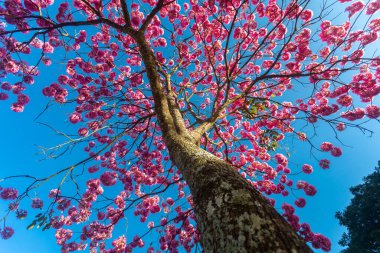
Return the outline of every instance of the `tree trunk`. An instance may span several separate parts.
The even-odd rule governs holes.
[[[198,228],[201,233],[201,243],[205,252],[246,253],[279,253],[312,252],[302,239],[297,235],[293,229],[285,220],[254,187],[237,172],[232,166],[200,148],[188,140],[179,138],[168,138],[167,143],[172,160],[182,173],[191,191]]]

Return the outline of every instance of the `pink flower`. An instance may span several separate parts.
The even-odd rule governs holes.
[[[308,183],[304,181],[300,180],[296,183],[297,190],[298,189],[304,189]]]
[[[336,127],[338,131],[343,131],[345,128],[345,124],[343,123],[339,123],[339,125],[338,123]]]
[[[25,218],[26,216],[27,218],[27,211],[22,209],[18,209],[16,212],[16,217],[21,220]]]
[[[338,147],[333,147],[331,150],[331,155],[337,157],[341,156],[342,154],[342,150]]]
[[[294,204],[300,208],[303,208],[306,204],[306,200],[303,198],[299,198],[297,199],[296,199],[294,203],[296,203]]]
[[[44,57],[42,60],[42,62],[45,64],[43,65],[49,66],[53,63],[52,62],[50,58]]]
[[[58,246],[59,245],[63,245],[66,241],[72,237],[72,231],[68,229],[59,228],[56,232],[55,236],[56,238]]]
[[[3,230],[0,230],[1,232],[1,237],[4,239],[8,239],[12,237],[14,233],[14,229],[10,227],[6,227],[6,225]]]
[[[306,174],[310,174],[314,171],[313,170],[312,166],[308,164],[304,164],[302,167],[302,171]]]
[[[317,249],[321,249],[326,252],[327,252],[331,250],[331,243],[329,239],[324,236],[320,234],[317,233],[313,235],[312,242],[312,246]]]
[[[111,186],[116,184],[117,175],[116,172],[111,172],[107,171],[105,172],[100,176],[100,180],[103,185],[107,186]]]
[[[45,42],[42,47],[42,48],[45,54],[46,53],[53,53],[54,51],[54,47],[50,45],[50,44],[49,42]]]
[[[348,107],[349,106],[352,104],[352,97],[348,95],[343,95],[341,96],[337,99],[337,103],[342,106]]]
[[[8,82],[4,82],[1,86],[1,89],[8,91],[12,89],[12,87]]]
[[[81,136],[87,136],[88,132],[88,129],[86,128],[79,128],[78,130],[78,134]]]
[[[0,92],[0,100],[7,100],[9,97],[6,93],[2,92]]]
[[[50,190],[48,197],[51,198],[57,198],[57,197],[61,192],[57,189],[54,189]]]
[[[12,61],[8,61],[5,65],[4,67],[5,71],[12,73],[17,73],[19,71],[19,67],[16,63]]]
[[[28,10],[33,12],[34,11],[39,11],[39,5],[36,4],[36,3],[31,0],[24,0],[24,5],[27,10],[28,8]]]
[[[34,209],[42,209],[43,205],[43,201],[39,198],[34,198],[32,201],[32,206],[30,206]]]
[[[72,113],[69,117],[70,122],[74,124],[75,124],[82,120],[81,114],[77,112],[73,112],[75,113]]]
[[[115,205],[119,208],[121,209],[125,208],[125,202],[122,196],[118,195],[120,196],[117,196],[114,200]]]
[[[99,169],[99,167],[95,165],[88,168],[88,170],[89,173],[94,173],[98,171]]]
[[[42,91],[43,95],[49,97],[54,97],[55,93],[56,95],[57,90],[54,88],[50,86],[49,87],[45,87]]]
[[[365,6],[365,5],[362,1],[358,1],[353,3],[344,10],[350,13],[349,14],[348,16],[349,18],[351,17],[356,13],[363,9]]]
[[[368,105],[366,108],[366,114],[368,118],[376,119],[377,118],[380,116],[380,108],[378,106],[374,105]]]
[[[279,153],[274,156],[274,157],[276,160],[278,164],[282,164],[282,165],[286,166],[288,162],[286,157],[282,154],[279,154]]]
[[[23,94],[19,94],[17,98],[18,103],[21,105],[25,105],[29,103],[30,99],[28,96]]]
[[[369,4],[368,5],[366,10],[366,14],[370,15],[375,13],[376,12],[380,9],[380,0],[376,0],[374,1]]]
[[[328,152],[326,151],[332,151],[330,150],[334,147],[333,146],[331,143],[327,142],[323,142],[320,147],[322,151]]]
[[[340,115],[341,117],[346,119],[350,121],[352,121],[363,118],[365,114],[365,111],[361,108],[355,108],[354,110],[350,111],[342,112]]]
[[[103,220],[106,216],[107,215],[103,212],[98,212],[97,215],[97,219],[99,220]]]
[[[23,112],[24,108],[24,106],[18,102],[14,103],[11,105],[11,110],[13,110],[15,112]]]
[[[172,206],[174,204],[174,200],[173,199],[169,197],[169,199],[168,197],[166,201],[168,205]]]
[[[310,196],[314,196],[317,192],[316,188],[313,186],[309,184],[307,184],[304,189],[306,195]]]
[[[61,211],[63,211],[68,208],[69,208],[69,207],[71,203],[72,202],[68,199],[60,198],[62,199],[57,200],[57,209]]]
[[[23,77],[23,81],[28,84],[33,84],[34,82],[34,78],[32,76],[28,75]]]
[[[0,194],[0,197],[5,200],[13,200],[17,198],[18,196],[18,191],[14,188],[4,188]]]
[[[126,240],[125,236],[120,236],[119,238],[115,239],[112,243],[112,244],[115,248],[115,252],[123,252],[125,250],[126,246]]]
[[[14,211],[18,209],[19,205],[17,202],[13,202],[11,203],[10,203],[8,207],[10,209],[8,210]]]
[[[368,26],[373,32],[377,32],[380,31],[380,18],[375,18],[377,19],[373,19],[368,25]]]
[[[328,169],[330,166],[330,161],[326,159],[323,159],[319,161],[319,166],[323,169]]]
[[[313,14],[314,13],[310,10],[309,9],[302,11],[301,15],[301,19],[306,22],[310,20],[312,18]]]

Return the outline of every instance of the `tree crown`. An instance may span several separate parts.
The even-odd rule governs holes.
[[[289,155],[279,148],[284,139],[293,138],[310,143],[313,152],[322,151],[339,158],[343,151],[334,143],[314,144],[312,140],[314,124],[328,124],[335,131],[342,131],[349,126],[368,131],[360,124],[367,119],[377,119],[380,115],[380,108],[372,102],[380,92],[380,57],[364,51],[378,40],[380,21],[374,14],[380,9],[380,1],[360,1],[340,0],[334,4],[327,1],[316,4],[309,0],[282,1],[238,0],[200,1],[144,0],[139,4],[122,0],[76,0],[62,3],[46,0],[6,0],[1,3],[0,16],[3,21],[0,25],[0,75],[4,80],[1,84],[0,100],[10,100],[12,111],[22,112],[29,101],[27,87],[57,63],[63,63],[66,68],[57,74],[57,81],[42,88],[42,94],[58,104],[72,104],[67,121],[78,127],[75,136],[68,135],[68,141],[56,147],[45,150],[52,156],[59,154],[59,148],[84,147],[87,158],[44,178],[26,177],[32,181],[25,189],[18,190],[6,185],[1,189],[0,198],[10,202],[8,215],[14,212],[19,219],[28,215],[22,204],[29,192],[52,178],[61,178],[61,183],[49,192],[50,204],[44,205],[43,196],[32,199],[32,209],[44,209],[30,225],[57,229],[56,237],[64,252],[83,249],[88,245],[91,250],[110,248],[108,252],[129,251],[144,244],[143,235],[134,235],[129,241],[122,235],[107,246],[104,242],[111,237],[114,228],[130,209],[143,222],[149,221],[148,232],[158,231],[161,237],[154,246],[175,253],[180,245],[190,252],[197,244],[200,236],[195,227],[192,198],[180,173],[171,161],[166,142],[175,135],[185,139],[233,165],[254,187],[267,196],[275,194],[286,197],[294,190],[311,197],[317,193],[316,188],[305,180],[292,177],[292,172],[313,173],[312,165],[305,164],[300,168],[290,168],[288,161]],[[293,205],[282,203],[284,216],[299,234],[316,248],[329,251],[331,244],[323,235],[312,232],[308,224],[300,222]],[[343,5],[349,18],[341,22],[330,13]],[[2,228],[1,235],[5,240],[12,236],[14,230],[7,225]],[[72,224],[82,226],[79,238],[73,238]],[[304,197],[298,197],[293,204],[300,209],[307,203]],[[77,190],[73,193],[61,186],[69,180]],[[330,167],[329,159],[320,159],[319,165],[323,170]],[[175,195],[169,197],[161,194],[171,188]],[[293,95],[292,90],[303,89],[302,95]],[[75,184],[82,177],[87,178],[84,185]],[[111,198],[106,197],[106,191],[117,193]],[[86,172],[79,173],[83,164]],[[16,178],[9,176],[6,181]]]

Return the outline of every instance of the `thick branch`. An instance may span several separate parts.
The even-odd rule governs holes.
[[[141,54],[146,70],[147,75],[155,104],[154,108],[157,115],[159,125],[163,133],[164,137],[171,134],[175,132],[175,127],[172,116],[170,112],[168,101],[163,89],[158,71],[156,67],[156,60],[154,55],[150,47],[147,43],[143,32],[138,32],[134,37],[139,47],[139,51]]]
[[[124,18],[124,20],[126,24],[127,27],[131,27],[131,24],[130,17],[127,5],[125,0],[121,0],[121,5]]]
[[[170,112],[173,118],[173,122],[175,126],[177,132],[182,135],[187,135],[187,137],[190,137],[187,130],[186,126],[176,99],[177,99],[177,96],[173,91],[171,87],[171,75],[169,74],[164,74],[166,83],[167,91],[168,95],[167,96]]]
[[[154,17],[164,6],[164,0],[159,0],[156,5],[155,7],[148,16],[147,16],[140,29],[140,31],[144,32],[147,28],[148,26],[151,22]],[[171,3],[175,1],[172,1],[166,4],[167,5]]]

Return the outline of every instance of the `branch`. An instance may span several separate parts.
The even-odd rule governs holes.
[[[136,41],[139,47],[139,51],[143,60],[146,70],[147,77],[151,88],[153,98],[155,103],[154,108],[157,115],[159,125],[163,133],[164,137],[172,133],[176,131],[174,123],[172,116],[170,112],[168,101],[163,89],[160,77],[158,73],[156,66],[156,59],[151,49],[146,40],[143,31],[139,31],[132,36]]]
[[[149,25],[156,14],[164,7],[176,1],[173,0],[164,4],[164,0],[159,0],[157,3],[157,4],[153,10],[151,12],[146,18],[139,30],[140,31],[144,33],[148,26]]]
[[[95,25],[103,23],[108,25],[118,30],[123,31],[123,27],[107,19],[103,18],[98,19],[86,21],[76,21],[57,24],[55,24],[49,27],[38,27],[22,29],[18,29],[14,30],[1,32],[0,35],[13,34],[11,33],[30,31],[39,31],[45,29],[45,33],[51,31],[55,29],[66,27],[73,27],[82,26]]]
[[[127,27],[131,27],[131,24],[130,17],[127,5],[125,0],[121,0],[120,3],[121,1],[122,13],[123,11],[124,20],[126,24]]]

